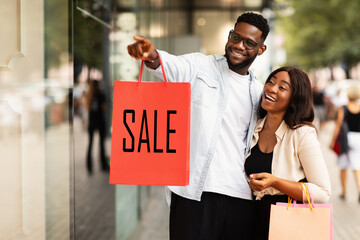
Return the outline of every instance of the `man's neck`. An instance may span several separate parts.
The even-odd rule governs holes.
[[[248,69],[249,68],[234,68],[229,66],[230,69],[235,72],[241,75],[247,75],[249,74]]]

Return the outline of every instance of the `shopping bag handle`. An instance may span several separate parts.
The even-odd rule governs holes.
[[[310,193],[308,188],[306,184],[302,182],[300,182],[300,183],[308,201],[309,207],[312,212],[314,207],[314,206],[312,194]],[[287,209],[289,208],[291,204],[293,199],[289,196],[288,197],[288,204]],[[294,204],[296,204],[296,202],[294,199]]]
[[[167,80],[164,69],[162,61],[159,53],[157,53],[158,55],[159,60],[162,71],[163,76],[165,84],[165,85],[167,84]],[[142,78],[143,70],[144,61],[142,60],[141,64],[140,71],[138,79],[138,84],[140,83]]]

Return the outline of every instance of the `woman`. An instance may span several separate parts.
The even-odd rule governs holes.
[[[248,177],[250,187],[253,191],[255,202],[257,224],[255,229],[256,239],[268,239],[270,208],[271,204],[278,202],[287,202],[289,196],[296,200],[301,201],[306,200],[299,181],[308,182],[308,188],[312,192],[314,201],[322,203],[328,201],[331,187],[326,165],[322,155],[315,128],[312,124],[314,117],[311,83],[306,73],[299,69],[292,67],[282,67],[272,72],[265,83],[258,111],[259,120],[255,129],[251,145],[251,151],[247,157],[245,164],[245,170]]]
[[[349,88],[347,95],[348,97],[348,103],[343,107],[339,109],[336,124],[333,135],[332,140],[330,146],[331,150],[335,144],[336,139],[344,120],[348,127],[349,131],[347,135],[348,143],[349,147],[349,151],[340,155],[338,159],[338,165],[340,169],[340,177],[342,189],[342,192],[340,196],[341,199],[345,199],[346,193],[346,177],[347,179],[346,170],[348,168],[353,169],[358,189],[359,195],[358,200],[360,203],[360,143],[360,105],[358,101],[360,98],[360,90],[358,86],[353,86]]]

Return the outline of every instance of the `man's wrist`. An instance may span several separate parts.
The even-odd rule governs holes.
[[[157,54],[156,58],[155,58],[151,61],[149,61],[145,60],[146,63],[154,63],[159,59],[159,55],[157,51],[155,49],[156,54]]]

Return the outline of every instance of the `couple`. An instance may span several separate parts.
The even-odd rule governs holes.
[[[264,86],[256,80],[249,68],[257,56],[263,54],[266,50],[265,40],[269,31],[268,21],[259,14],[248,12],[239,16],[233,30],[229,32],[224,55],[214,55],[208,56],[198,53],[175,56],[163,51],[157,50],[149,39],[135,36],[136,43],[128,46],[128,53],[134,58],[144,60],[149,71],[162,79],[159,57],[161,57],[168,80],[174,82],[190,82],[192,91],[191,116],[190,184],[184,187],[174,186],[166,187],[171,198],[170,211],[170,240],[267,239],[271,204],[280,201],[287,202],[287,195],[302,202],[304,198],[299,181],[307,182],[316,202],[327,202],[330,194],[330,180],[317,137],[316,131],[312,123],[314,116],[312,101],[311,84],[306,73],[297,68],[289,67],[280,68],[271,73]]]

